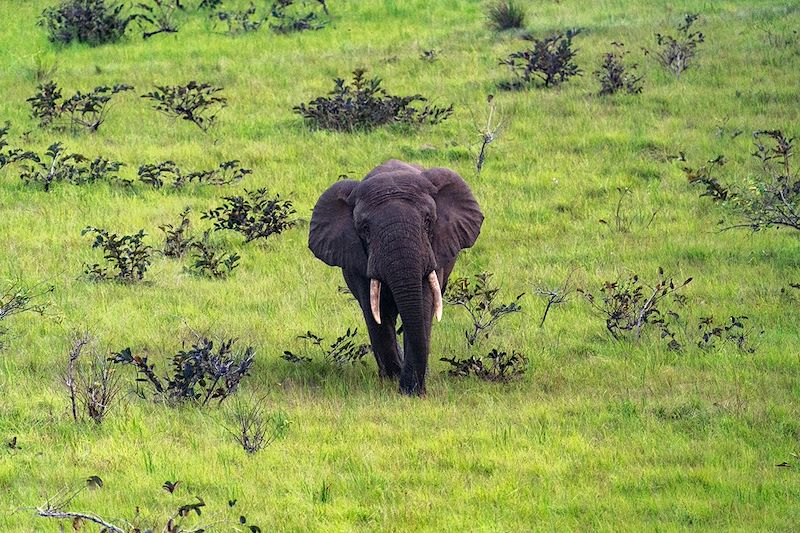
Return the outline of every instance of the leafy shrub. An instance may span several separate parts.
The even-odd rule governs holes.
[[[167,182],[171,180],[171,187],[179,189],[192,182],[221,186],[235,183],[240,181],[247,175],[252,173],[251,169],[241,167],[239,160],[233,160],[222,162],[214,169],[185,173],[172,161],[168,160],[159,163],[142,165],[138,170],[138,176],[140,181],[149,185],[156,189],[162,188]]]
[[[129,23],[134,20],[136,16],[123,14],[124,5],[103,0],[65,0],[54,6],[44,9],[38,24],[47,30],[49,40],[54,43],[68,44],[74,41],[85,43],[93,46],[117,41],[123,37]]]
[[[683,71],[689,68],[695,56],[698,45],[704,42],[705,38],[702,32],[691,30],[699,15],[697,14],[687,14],[682,23],[677,26],[678,36],[656,34],[656,41],[659,48],[654,54],[660,65],[679,78]]]
[[[453,367],[448,370],[448,374],[455,377],[465,377],[472,375],[484,380],[506,383],[525,374],[528,362],[526,357],[514,350],[509,354],[504,351],[493,349],[484,357],[471,356],[463,359],[451,358],[440,358],[441,361],[449,363]]]
[[[284,413],[280,412],[268,415],[266,412],[264,399],[250,402],[242,401],[238,399],[234,401],[230,416],[233,420],[233,426],[226,426],[226,430],[231,434],[247,453],[252,454],[271,444],[287,432],[289,425],[289,421]]]
[[[198,9],[214,10],[221,6],[223,2],[222,0],[201,0],[198,5]]]
[[[0,292],[0,350],[4,348],[3,337],[8,334],[8,329],[4,325],[4,321],[10,317],[16,315],[31,312],[41,314],[45,313],[48,303],[41,301],[45,296],[54,291],[54,286],[30,285],[15,281],[5,283],[5,287]]]
[[[82,405],[86,415],[98,424],[102,422],[116,402],[117,397],[121,389],[119,379],[106,357],[97,350],[93,340],[87,333],[75,339],[69,353],[64,383],[69,392],[71,404],[71,410],[73,418],[76,422],[80,420],[78,405]],[[88,365],[81,365],[79,359],[86,346],[90,346],[91,352]]]
[[[301,104],[293,108],[295,112],[303,117],[310,124],[318,128],[337,131],[369,130],[376,127],[392,123],[413,124],[436,124],[447,119],[453,112],[452,104],[446,108],[429,106],[419,109],[411,106],[415,102],[427,102],[426,98],[418,94],[404,97],[389,95],[381,86],[382,81],[379,77],[368,79],[364,77],[366,70],[357,68],[353,73],[353,83],[348,85],[343,79],[338,78],[334,80],[335,88],[330,92],[328,97],[319,97],[306,104]]]
[[[84,94],[79,91],[67,99],[62,99],[62,93],[55,82],[50,81],[38,86],[35,94],[26,100],[31,105],[32,117],[38,120],[40,128],[51,126],[61,129],[69,128],[73,133],[80,128],[93,132],[97,131],[106,118],[110,102],[113,96],[121,92],[133,90],[132,86],[124,84],[119,84],[112,86],[97,86],[91,92]]]
[[[62,144],[58,142],[50,146],[45,152],[43,158],[31,151],[17,154],[12,162],[21,162],[20,178],[26,183],[33,184],[40,184],[45,192],[49,192],[53,183],[63,182],[80,185],[102,181],[120,181],[117,173],[124,163],[109,160],[99,156],[92,161],[80,154],[67,152]]]
[[[103,252],[103,257],[109,264],[109,268],[103,268],[98,264],[84,265],[84,273],[92,279],[97,280],[114,280],[119,282],[128,283],[142,280],[151,262],[152,248],[143,242],[146,235],[143,229],[134,234],[119,236],[104,229],[91,227],[86,227],[80,235],[93,234],[95,238],[92,244],[92,248],[101,248]]]
[[[432,49],[427,50],[423,50],[420,56],[420,60],[430,63],[435,63],[439,58],[442,50]]]
[[[176,12],[185,9],[180,0],[148,0],[145,2],[140,1],[136,6],[141,10],[137,15],[137,20],[143,31],[142,37],[146,39],[162,33],[177,33],[178,29],[175,19]]]
[[[665,275],[663,268],[659,268],[656,282],[652,285],[640,280],[639,275],[633,274],[621,280],[604,283],[597,296],[583,289],[577,289],[586,299],[591,306],[605,321],[607,331],[616,339],[630,338],[635,340],[640,338],[642,331],[649,325],[658,326],[664,335],[669,333],[664,331],[665,318],[670,312],[670,304],[682,305],[686,298],[678,292],[692,281],[691,277],[676,285],[672,277]]]
[[[711,198],[714,201],[724,202],[736,196],[729,188],[721,184],[716,177],[713,176],[714,170],[720,168],[727,162],[723,156],[719,156],[714,159],[708,161],[708,166],[705,165],[695,169],[688,167],[684,167],[683,170],[690,184],[695,184],[705,186],[705,191],[699,195]]]
[[[23,150],[16,148],[11,148],[6,138],[11,127],[9,122],[5,122],[3,126],[0,129],[0,169],[7,165],[18,161],[22,158],[26,157]]]
[[[233,35],[256,31],[260,29],[264,21],[264,17],[256,17],[256,8],[253,3],[247,8],[242,10],[220,11],[215,12],[214,15],[218,20],[226,24],[227,28],[227,33]]]
[[[521,311],[521,307],[518,303],[525,293],[519,294],[512,302],[505,304],[496,302],[499,291],[498,287],[493,287],[491,281],[493,274],[485,271],[474,276],[474,285],[469,278],[458,278],[450,283],[444,297],[446,303],[463,307],[468,313],[473,323],[471,330],[465,331],[465,336],[468,346],[474,346],[479,338],[488,338],[492,330],[501,319],[510,314]]]
[[[177,225],[167,223],[159,226],[159,228],[165,235],[165,239],[162,252],[166,257],[178,258],[183,256],[194,242],[194,238],[189,233],[191,223],[188,217],[191,208],[186,207],[180,214],[181,220]]]
[[[146,383],[151,386],[153,394],[169,401],[190,401],[206,407],[215,398],[220,404],[237,390],[243,378],[247,376],[254,362],[254,348],[248,347],[242,352],[233,352],[234,339],[223,340],[215,350],[213,341],[201,336],[188,350],[180,351],[172,358],[172,374],[159,377],[154,370],[155,365],[148,363],[147,356],[134,355],[129,347],[112,354],[111,362],[135,366],[138,376],[137,382]]]
[[[637,65],[633,64],[628,66],[625,65],[624,58],[628,53],[623,44],[615,42],[612,44],[615,48],[605,53],[601,66],[594,73],[600,83],[601,87],[599,94],[604,95],[614,94],[618,92],[623,91],[629,94],[639,94],[642,90],[641,81],[644,77],[635,73]]]
[[[489,6],[487,12],[489,27],[494,30],[499,32],[511,29],[515,29],[524,27],[525,21],[525,11],[522,5],[515,0],[495,0]]]
[[[206,231],[203,236],[202,240],[196,240],[189,245],[193,252],[193,262],[190,268],[195,272],[204,276],[216,278],[224,278],[231,274],[233,270],[237,267],[241,256],[234,252],[219,251],[209,243],[209,237],[210,231]]]
[[[249,524],[246,516],[240,513],[235,513],[236,518],[231,518],[230,509],[236,506],[237,499],[228,499],[225,512],[208,511],[209,507],[201,497],[195,496],[193,501],[179,505],[175,503],[175,494],[180,482],[167,481],[161,487],[170,494],[170,503],[164,508],[159,504],[157,514],[143,505],[137,505],[135,516],[128,520],[120,520],[127,525],[119,526],[95,512],[69,511],[68,507],[83,490],[102,490],[104,482],[98,475],[92,475],[77,487],[66,487],[53,496],[48,497],[45,503],[34,508],[35,515],[42,518],[54,519],[60,521],[59,530],[71,529],[75,531],[84,530],[84,525],[91,524],[99,526],[100,533],[151,533],[158,530],[164,533],[201,533],[207,531],[246,531],[250,533],[262,533],[262,528],[256,525]],[[202,522],[204,511],[206,523]]]
[[[186,85],[162,86],[156,86],[155,90],[141,96],[153,101],[153,108],[169,116],[186,120],[193,123],[205,132],[215,124],[218,112],[227,105],[227,99],[217,95],[224,89],[205,83],[200,83],[193,80]]]
[[[311,30],[318,30],[323,28],[328,24],[328,20],[319,13],[308,7],[309,2],[294,0],[275,0],[272,5],[270,12],[273,22],[270,22],[270,28],[277,33],[288,33]],[[325,16],[329,15],[329,11],[325,0],[315,0],[314,3],[318,5],[322,10]]]
[[[510,54],[507,58],[501,59],[499,64],[508,66],[515,78],[514,82],[501,82],[500,87],[504,89],[520,89],[533,85],[537,77],[547,87],[558,85],[582,73],[574,61],[577,50],[572,48],[572,39],[580,33],[580,29],[572,29],[540,39],[531,37],[527,38],[533,45],[527,49]]]
[[[305,334],[296,338],[306,341],[312,346],[316,346],[316,350],[323,362],[339,367],[358,364],[364,364],[364,358],[371,350],[370,345],[356,342],[358,330],[348,328],[345,334],[339,337],[327,347],[323,345],[325,339],[309,331]],[[295,364],[312,362],[313,358],[305,353],[295,354],[287,350],[280,357],[287,361]]]
[[[724,185],[712,173],[725,164],[725,159],[722,155],[709,162],[709,166],[703,166],[697,169],[688,168],[684,169],[690,183],[703,185],[707,189],[701,195],[721,202],[742,221],[728,226],[724,229],[739,228],[748,228],[754,231],[758,231],[772,227],[782,227],[800,230],[800,173],[794,168],[793,139],[786,136],[779,130],[767,130],[754,132],[756,151],[752,154],[758,161],[758,170],[750,175],[744,184]]]
[[[793,146],[794,139],[786,136],[779,130],[767,130],[754,132],[756,150],[753,155],[758,160],[760,168],[759,173],[751,177],[747,186],[740,191],[735,200],[735,208],[745,222],[733,227],[746,227],[756,231],[772,227],[785,227],[800,231],[800,173],[793,166],[794,161]],[[763,137],[769,139],[771,147],[762,142]]]
[[[240,196],[223,197],[224,203],[220,206],[210,210],[201,217],[213,220],[214,229],[219,231],[224,230],[233,230],[243,234],[248,242],[260,239],[266,239],[273,235],[279,234],[295,225],[297,221],[290,218],[295,213],[290,200],[281,200],[279,195],[271,196],[265,187],[254,191],[245,190],[246,197]]]
[[[734,344],[742,351],[748,353],[754,353],[756,349],[751,342],[752,337],[755,332],[753,328],[748,325],[749,317],[743,316],[730,316],[729,322],[720,323],[716,322],[713,316],[703,317],[698,321],[698,330],[700,337],[696,344],[702,349],[711,349],[716,347],[717,342],[730,342]]]

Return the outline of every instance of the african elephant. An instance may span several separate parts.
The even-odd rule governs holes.
[[[373,169],[362,181],[348,180],[338,181],[323,193],[314,208],[310,224],[309,249],[327,265],[341,267],[347,285],[362,309],[381,377],[400,378],[400,393],[421,395],[425,393],[425,377],[429,353],[432,316],[441,319],[443,292],[459,251],[474,244],[479,234],[484,217],[466,182],[457,173],[445,168],[424,168],[397,160],[390,160]],[[396,320],[399,313],[401,318],[404,346],[401,352],[396,339]]]

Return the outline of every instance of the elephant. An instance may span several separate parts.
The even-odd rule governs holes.
[[[440,321],[442,314],[442,297],[459,251],[474,245],[485,218],[467,183],[455,172],[446,168],[425,168],[393,159],[385,162],[372,170],[360,181],[347,179],[336,182],[321,195],[312,212],[308,244],[314,255],[328,265],[341,268],[345,282],[362,309],[380,378],[399,379],[399,392],[408,395],[424,395],[433,315]],[[403,350],[397,343],[396,319],[399,313],[402,322]]]

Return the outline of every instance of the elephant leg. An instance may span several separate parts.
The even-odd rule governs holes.
[[[377,324],[372,315],[369,298],[369,279],[356,274],[352,274],[343,270],[345,282],[359,303],[365,320],[373,352],[375,356],[379,371],[379,376],[383,378],[396,378],[400,376],[403,358],[397,342],[395,327],[398,313],[390,292],[385,286],[381,291],[381,324]]]

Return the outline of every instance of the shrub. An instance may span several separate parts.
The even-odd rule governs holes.
[[[764,331],[756,332],[748,323],[750,317],[743,316],[730,316],[728,322],[719,323],[711,316],[701,318],[698,323],[698,332],[700,337],[697,343],[698,347],[705,349],[711,349],[716,347],[717,342],[730,342],[736,345],[738,349],[746,353],[754,353],[757,349],[751,344],[751,339],[754,333],[762,334]]]
[[[721,184],[713,174],[716,169],[722,168],[726,161],[723,156],[719,156],[714,159],[708,161],[708,164],[695,169],[688,167],[684,167],[683,170],[690,184],[695,184],[705,186],[705,191],[699,195],[711,198],[714,201],[724,202],[735,197],[734,193],[727,187]]]
[[[45,503],[32,509],[36,516],[60,521],[59,530],[71,529],[75,531],[89,530],[88,524],[99,526],[100,533],[138,533],[159,531],[165,533],[201,533],[205,531],[246,531],[250,533],[261,533],[263,529],[256,525],[248,524],[248,518],[240,512],[231,515],[230,509],[236,506],[237,499],[229,499],[224,511],[210,511],[211,507],[200,496],[195,496],[193,502],[177,505],[175,498],[182,498],[174,494],[180,482],[167,481],[161,487],[170,494],[170,503],[165,507],[158,505],[158,513],[142,505],[137,505],[135,515],[129,520],[119,520],[124,526],[116,525],[96,512],[69,511],[68,507],[83,490],[102,490],[104,485],[102,478],[93,474],[77,487],[66,487],[53,496],[48,497]]]
[[[493,287],[491,281],[493,274],[485,271],[474,276],[474,285],[469,278],[459,278],[450,283],[443,300],[450,305],[456,305],[466,309],[472,321],[472,329],[465,331],[465,336],[468,346],[474,346],[479,338],[488,338],[492,330],[501,319],[510,314],[521,311],[521,307],[518,303],[525,293],[519,294],[512,302],[505,304],[496,302],[500,288]]]
[[[542,39],[528,38],[532,43],[531,48],[510,54],[507,58],[501,59],[499,64],[508,66],[515,77],[514,81],[501,83],[500,87],[504,89],[519,89],[533,85],[538,77],[545,88],[561,84],[574,76],[581,75],[582,72],[574,62],[577,50],[572,48],[572,39],[581,32],[578,28],[564,31]]]
[[[190,210],[189,206],[180,213],[181,220],[177,225],[169,224],[160,225],[159,228],[165,235],[165,239],[162,252],[166,257],[178,258],[183,256],[194,242],[194,238],[189,233],[191,223],[188,217]]]
[[[295,212],[291,201],[281,200],[279,195],[271,196],[265,188],[252,191],[245,190],[246,196],[239,196],[223,197],[224,203],[220,206],[210,210],[201,217],[213,220],[214,229],[218,231],[225,230],[233,230],[243,234],[248,242],[260,239],[266,239],[273,235],[279,234],[295,225],[297,221],[290,218]]]
[[[207,277],[220,278],[227,278],[238,265],[241,256],[234,252],[219,251],[209,243],[209,237],[210,231],[206,231],[203,236],[202,240],[196,240],[189,245],[193,252],[193,262],[190,268],[196,273]]]
[[[252,454],[271,444],[286,433],[289,426],[289,422],[285,414],[281,412],[266,414],[264,398],[247,403],[238,399],[234,401],[230,415],[233,420],[233,426],[226,426],[226,430],[231,434],[247,453]]]
[[[242,10],[222,11],[218,11],[214,13],[217,19],[227,25],[227,32],[232,35],[240,34],[259,30],[263,24],[265,19],[256,17],[256,8],[254,4],[251,4],[250,7]]]
[[[526,357],[514,350],[510,353],[493,349],[484,357],[471,356],[463,359],[451,358],[441,358],[440,360],[451,365],[448,374],[455,377],[465,377],[472,375],[484,380],[506,383],[525,374],[528,362]]]
[[[678,36],[656,34],[656,41],[659,48],[654,54],[659,64],[678,78],[690,65],[695,57],[697,46],[704,42],[705,38],[702,32],[692,30],[693,25],[700,16],[696,14],[687,14],[682,23],[677,26]]]
[[[295,112],[303,117],[310,124],[317,128],[338,131],[368,130],[386,124],[397,123],[417,125],[422,124],[436,124],[448,118],[453,112],[452,104],[445,108],[430,106],[418,109],[411,105],[415,102],[427,102],[426,98],[418,94],[404,97],[389,95],[381,86],[382,81],[379,77],[368,79],[364,77],[366,70],[357,68],[353,73],[353,83],[348,85],[343,79],[338,78],[334,80],[335,88],[330,92],[328,97],[319,97],[306,104],[301,104],[293,108]]]
[[[85,43],[93,46],[117,41],[123,37],[129,23],[134,20],[136,16],[123,14],[124,5],[103,0],[65,0],[54,6],[44,9],[38,24],[47,30],[49,40],[54,43],[68,44],[74,41]]]
[[[614,94],[618,92],[623,91],[629,94],[639,94],[642,90],[641,81],[644,77],[635,73],[637,64],[625,65],[624,58],[628,53],[624,48],[624,44],[615,42],[612,44],[615,48],[605,53],[601,66],[594,73],[600,83],[601,87],[599,94],[604,95]]]
[[[277,33],[288,33],[311,30],[318,30],[323,28],[329,23],[321,14],[308,6],[308,2],[295,0],[275,0],[272,5],[270,12],[273,22],[270,23],[270,28]],[[315,0],[315,2],[322,10],[325,16],[329,15],[328,7],[325,0]]]
[[[559,286],[550,288],[542,286],[536,288],[535,293],[536,294],[547,299],[547,301],[540,324],[540,328],[544,326],[548,314],[552,307],[564,304],[569,298],[572,293],[575,289],[572,279],[575,270],[573,269]]]
[[[495,0],[489,6],[487,11],[488,23],[490,28],[498,32],[512,29],[516,29],[524,27],[525,19],[525,11],[522,5],[515,0]]]
[[[205,83],[200,83],[193,80],[186,85],[162,86],[156,86],[155,90],[141,96],[153,101],[153,108],[169,116],[186,120],[193,123],[205,132],[215,124],[218,112],[227,105],[227,99],[217,95],[224,89]]]
[[[172,188],[179,189],[192,182],[221,186],[235,183],[240,181],[247,175],[252,173],[251,169],[241,167],[240,161],[236,160],[222,162],[214,169],[185,173],[172,161],[167,160],[159,163],[142,165],[138,170],[138,176],[140,181],[149,185],[156,189],[160,189],[170,180]]]
[[[0,292],[0,351],[5,346],[3,338],[8,333],[8,329],[4,325],[4,321],[12,316],[30,312],[41,314],[45,312],[48,304],[47,301],[41,301],[45,296],[54,291],[54,286],[34,285],[30,285],[17,281],[5,283],[3,288]]]
[[[49,192],[53,183],[63,182],[79,185],[101,181],[120,181],[117,173],[124,164],[99,157],[91,160],[80,154],[67,152],[62,144],[58,142],[50,146],[42,157],[33,152],[25,152],[17,155],[14,162],[21,162],[20,178],[25,182],[31,184],[40,184],[45,192]]]
[[[441,50],[433,49],[423,50],[420,56],[420,60],[430,63],[435,63],[439,58],[441,54]]]
[[[752,176],[746,186],[737,195],[734,205],[737,212],[745,222],[731,227],[746,227],[756,231],[772,227],[784,227],[800,231],[800,173],[793,166],[794,161],[793,146],[794,139],[786,136],[779,130],[767,130],[754,132],[756,150],[753,155],[758,160],[760,168],[758,173]],[[761,141],[765,138],[769,140],[770,146]]]
[[[119,236],[104,229],[90,227],[86,227],[80,235],[93,234],[95,238],[92,244],[92,248],[101,248],[103,252],[103,257],[109,264],[109,268],[103,268],[98,264],[84,265],[84,273],[92,279],[97,280],[113,280],[125,283],[129,283],[142,280],[151,262],[152,248],[143,242],[146,235],[143,229],[134,234]]]
[[[506,120],[499,116],[494,99],[494,95],[487,95],[487,102],[488,105],[486,126],[476,125],[476,131],[480,134],[481,142],[481,146],[478,153],[476,163],[476,169],[479,174],[485,162],[487,154],[488,146],[496,140],[506,125]]]
[[[87,416],[99,424],[103,421],[115,403],[121,387],[118,377],[106,357],[97,351],[92,338],[87,333],[76,338],[69,353],[64,382],[70,395],[72,417],[76,422],[80,420],[78,405],[82,405]],[[81,365],[79,359],[84,349],[87,345],[91,347],[90,359],[88,365]]]
[[[23,156],[23,154],[30,154],[30,152],[27,153],[20,149],[16,148],[11,148],[6,138],[10,129],[10,123],[6,121],[0,129],[0,169],[7,165],[18,161],[22,158],[27,157],[27,155]]]
[[[201,336],[188,350],[178,352],[172,359],[172,374],[159,377],[154,370],[155,365],[148,362],[147,356],[134,355],[129,347],[111,355],[111,362],[135,366],[138,376],[137,382],[149,384],[152,389],[152,393],[168,401],[190,401],[204,407],[216,399],[220,404],[237,390],[243,378],[247,376],[254,362],[255,349],[248,347],[242,352],[233,352],[234,339],[223,340],[215,350],[213,341]]]
[[[178,29],[175,19],[176,12],[185,9],[180,0],[147,0],[147,2],[139,2],[137,5],[141,11],[137,16],[138,23],[142,27],[143,31],[142,37],[146,39],[162,33],[177,33]]]
[[[40,128],[51,126],[61,129],[69,128],[73,133],[80,128],[93,132],[97,131],[106,118],[110,102],[113,96],[121,92],[132,90],[132,86],[124,84],[119,84],[112,86],[97,86],[91,92],[84,94],[79,91],[67,99],[62,99],[62,93],[55,82],[50,81],[38,86],[35,94],[26,100],[31,106],[33,118],[38,120]]]
[[[742,221],[725,227],[724,229],[745,228],[758,231],[772,227],[784,227],[800,231],[800,173],[794,168],[793,139],[786,136],[779,130],[767,130],[754,132],[756,151],[752,154],[758,161],[758,170],[750,175],[746,181],[742,184],[728,186],[720,182],[712,173],[725,164],[725,159],[722,155],[709,162],[709,166],[703,166],[697,169],[688,168],[684,169],[690,183],[703,185],[707,189],[701,195],[723,203]]]
[[[630,338],[635,340],[640,338],[642,331],[649,325],[659,326],[664,336],[670,333],[663,328],[669,325],[664,321],[670,312],[670,304],[682,305],[686,298],[678,292],[692,281],[691,277],[676,285],[672,277],[665,275],[663,268],[659,268],[656,282],[652,285],[640,280],[639,275],[633,274],[621,280],[604,283],[597,296],[583,289],[577,289],[586,299],[591,306],[605,321],[607,331],[616,339]]]
[[[371,350],[370,345],[356,342],[358,330],[348,328],[346,332],[327,347],[323,345],[325,339],[309,331],[305,334],[297,337],[315,347],[323,362],[342,368],[349,365],[364,364],[364,358]],[[286,350],[281,357],[286,361],[297,364],[310,362],[315,360],[306,353],[296,354]]]

